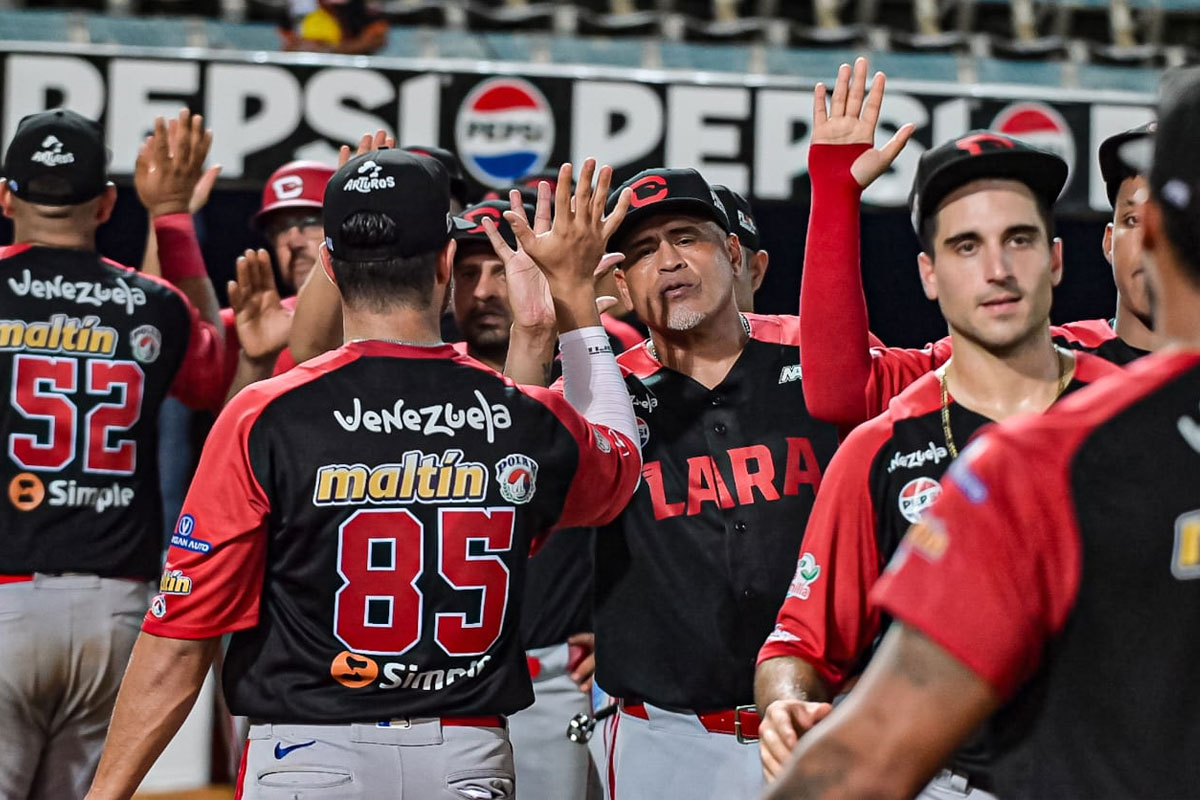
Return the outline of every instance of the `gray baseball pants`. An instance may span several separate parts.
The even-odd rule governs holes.
[[[250,730],[240,784],[242,800],[514,800],[516,782],[510,743],[505,728],[442,725],[439,719],[416,719],[385,724],[305,725],[253,724]]]
[[[98,763],[119,686],[150,599],[150,586],[144,583],[85,575],[37,575],[30,581],[0,584],[0,798],[11,800],[71,800],[85,796]]]

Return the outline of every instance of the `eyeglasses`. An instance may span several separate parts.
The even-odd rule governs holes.
[[[323,226],[322,217],[318,214],[307,214],[302,216],[298,215],[278,215],[265,226],[265,235],[272,240],[294,228],[299,228],[304,235],[323,233]]]

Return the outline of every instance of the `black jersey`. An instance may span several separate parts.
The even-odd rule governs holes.
[[[0,249],[0,380],[7,396],[0,422],[6,453],[0,479],[7,488],[7,502],[0,502],[0,574],[65,571],[150,580],[160,571],[162,521],[157,464],[157,421],[160,405],[169,392],[196,406],[207,405],[208,388],[219,383],[218,341],[213,326],[201,322],[197,312],[174,287],[86,251],[18,245]]]
[[[592,597],[593,577],[592,548],[595,532],[594,528],[573,528],[557,532],[529,561],[522,614],[520,622],[521,638],[526,649],[535,649],[563,643],[573,634],[592,631]]]
[[[1150,352],[1132,346],[1118,336],[1114,330],[1115,320],[1087,320],[1067,324],[1052,328],[1055,342],[1066,347],[1095,355],[1117,365],[1124,366],[1148,354]]]
[[[226,659],[223,683],[231,711],[274,722],[315,723],[365,722],[403,717],[514,713],[532,702],[532,688],[518,628],[528,555],[551,528],[606,523],[620,510],[636,483],[641,461],[629,440],[609,428],[589,424],[553,391],[515,386],[481,364],[445,346],[429,349],[366,340],[352,343],[241,392],[221,414],[207,442],[181,514],[160,587],[143,626],[156,635],[198,639],[235,631]]]
[[[654,360],[643,344],[620,356],[637,414],[644,460],[643,479],[628,508],[615,522],[597,532],[595,607],[597,683],[611,693],[674,708],[706,710],[753,702],[754,657],[771,628],[790,581],[803,532],[824,469],[838,444],[836,428],[808,417],[801,391],[797,318],[746,315],[752,327],[750,340],[724,380],[712,390]]]
[[[1200,646],[1193,635],[1200,618],[1200,355],[1194,352],[1157,353],[1069,398],[1044,415],[989,429],[949,470],[944,495],[925,522],[908,535],[873,595],[885,611],[924,633],[1012,703],[994,719],[1000,750],[993,770],[997,796],[1016,798],[1178,798],[1194,796],[1200,780],[1200,763],[1193,756],[1200,743],[1200,696],[1191,689]],[[1013,467],[1036,463],[1036,470]]]

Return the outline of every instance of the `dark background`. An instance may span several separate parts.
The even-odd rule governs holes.
[[[919,248],[905,210],[865,210],[862,223],[864,280],[872,329],[885,343],[900,346],[920,346],[944,335],[947,329],[935,305],[924,298],[917,276],[916,259]],[[1110,269],[1101,252],[1105,217],[1058,217],[1057,232],[1064,242],[1064,281],[1056,291],[1053,319],[1055,323],[1112,316],[1116,304]],[[764,247],[771,253],[770,269],[756,299],[756,310],[762,313],[796,314],[807,224],[808,204],[769,202],[754,205]],[[248,223],[261,201],[257,191],[218,190],[196,219],[206,261],[218,295],[224,305],[225,283],[232,275],[235,259],[247,247],[265,247],[265,241]],[[131,267],[140,264],[149,222],[131,187],[119,186],[117,208],[111,221],[99,230],[99,249],[104,255]],[[11,224],[0,219],[0,242],[11,242]]]

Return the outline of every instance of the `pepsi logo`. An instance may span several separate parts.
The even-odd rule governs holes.
[[[921,516],[940,496],[942,492],[942,487],[938,481],[927,477],[920,477],[907,482],[900,492],[898,502],[900,511],[905,519],[914,524],[920,520]]]
[[[667,197],[669,189],[665,177],[658,175],[649,175],[637,181],[630,186],[632,207],[639,208],[662,200]]]
[[[1054,153],[1062,158],[1067,163],[1070,175],[1076,161],[1075,138],[1068,124],[1059,112],[1044,103],[1034,102],[1022,102],[1009,105],[998,114],[990,127],[994,131],[1018,138],[1032,145]]]
[[[515,78],[494,78],[481,82],[467,96],[459,110],[456,123],[456,141],[458,152],[467,171],[477,180],[485,185],[501,188],[513,185],[518,179],[542,169],[549,159],[555,140],[555,120],[548,101],[540,91],[527,81]]]

